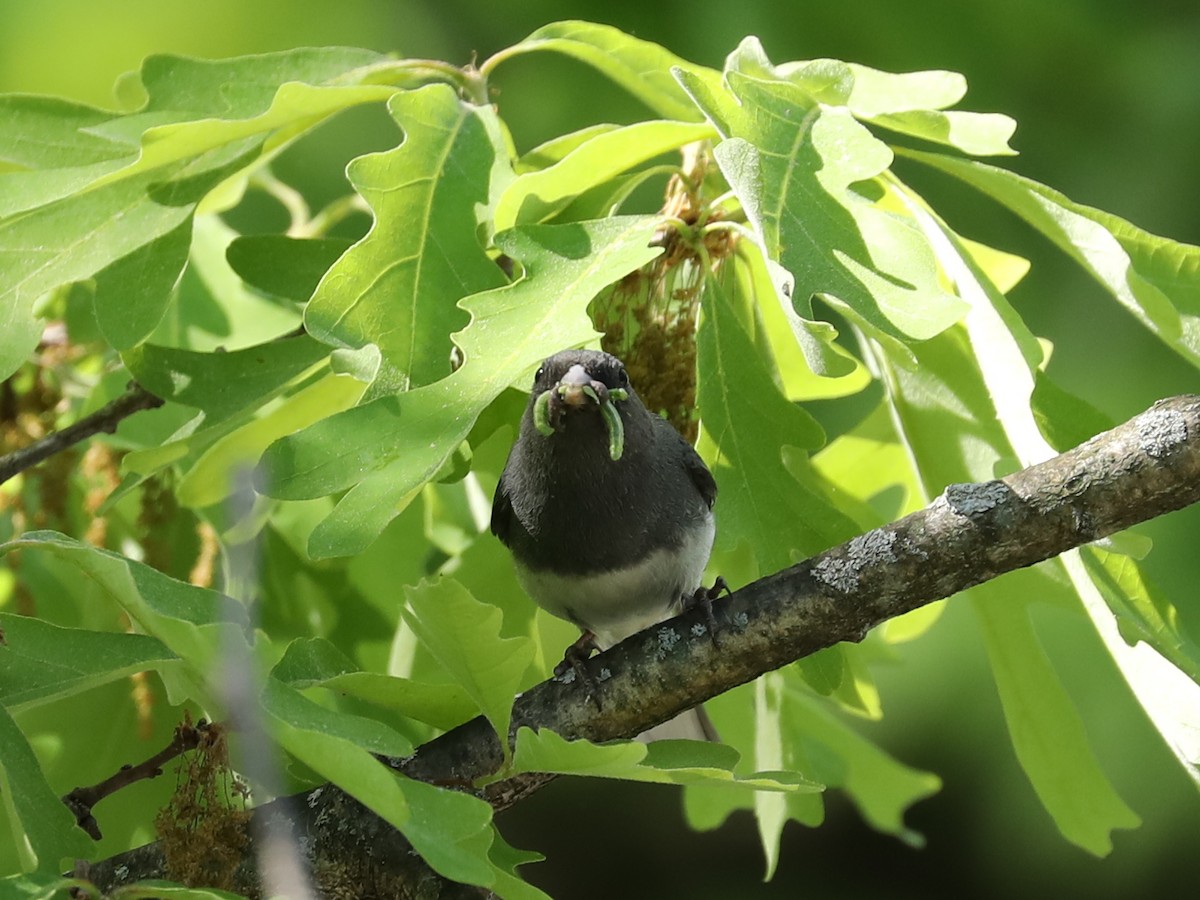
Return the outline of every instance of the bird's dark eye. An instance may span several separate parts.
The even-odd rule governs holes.
[[[535,375],[535,383],[541,381],[545,374],[545,367],[543,364],[537,371]]]
[[[625,369],[623,367],[618,369],[618,382],[620,387],[629,387],[629,378]]]

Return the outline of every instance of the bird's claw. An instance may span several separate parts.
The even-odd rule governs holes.
[[[713,609],[713,602],[720,597],[722,593],[728,594],[732,593],[725,579],[718,575],[711,587],[700,586],[690,595],[685,595],[683,599],[683,610],[687,611],[699,607],[703,612],[711,639],[715,647],[720,648],[720,642],[717,632],[717,624]]]
[[[567,648],[562,659],[554,668],[555,679],[562,679],[568,672],[572,672],[577,680],[586,687],[598,710],[601,705],[595,681],[584,664],[593,652],[598,652],[600,648],[596,641],[595,636],[591,631],[584,631],[579,638]]]

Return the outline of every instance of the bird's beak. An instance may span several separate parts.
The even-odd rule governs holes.
[[[597,385],[603,388],[603,383],[595,381],[581,364],[575,364],[569,369],[560,380],[557,389],[559,394],[566,405],[577,408],[583,406],[590,401],[600,403],[601,399],[597,392]]]

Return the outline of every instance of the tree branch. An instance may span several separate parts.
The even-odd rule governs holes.
[[[136,383],[132,383],[126,393],[67,427],[52,433],[27,446],[0,457],[0,485],[21,472],[47,459],[57,453],[100,432],[113,433],[122,420],[139,411],[158,407],[165,403],[162,399],[150,393]]]
[[[599,692],[599,711],[582,685],[550,679],[523,694],[514,705],[512,727],[549,728],[566,737],[605,740],[635,735],[700,702],[841,641],[859,641],[877,624],[1015,569],[1029,566],[1143,521],[1200,501],[1200,396],[1188,395],[1159,402],[1142,414],[1064,454],[1001,479],[979,484],[951,485],[926,508],[745,587],[713,606],[722,639],[718,649],[705,631],[705,612],[699,608],[644,631],[585,663]],[[414,857],[400,835],[335,787],[325,786],[293,801],[293,828],[313,854],[314,869],[356,834],[358,853],[369,847],[374,879],[401,882]],[[442,735],[392,766],[412,778],[443,784],[467,784],[498,769],[502,760],[499,740],[482,716]],[[105,890],[133,879],[158,875],[151,846],[96,864],[91,875]],[[479,793],[498,809],[506,808],[550,780],[550,775],[522,775],[488,786]],[[422,894],[397,892],[395,896],[464,896],[462,887],[426,877]],[[273,803],[256,812],[271,816]]]
[[[102,835],[92,810],[97,803],[124,787],[142,780],[155,778],[162,774],[162,766],[176,757],[199,746],[210,726],[203,718],[196,726],[188,720],[176,727],[172,740],[166,747],[140,764],[124,766],[115,773],[97,784],[89,787],[77,787],[62,798],[64,802],[76,817],[77,824],[95,840],[102,840]]]

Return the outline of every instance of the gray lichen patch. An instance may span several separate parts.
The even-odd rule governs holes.
[[[972,519],[991,511],[1004,504],[1012,493],[1011,489],[1001,481],[995,480],[988,482],[978,483],[951,484],[946,487],[944,494],[947,503],[953,511],[962,516]]]
[[[858,585],[858,573],[855,567],[848,558],[835,554],[823,556],[814,566],[812,572],[815,579],[841,593],[851,593]]]
[[[826,555],[813,566],[813,575],[817,580],[842,593],[850,593],[859,586],[859,573],[868,567],[892,565],[897,561],[895,546],[898,537],[890,530],[876,529],[858,536],[847,543],[844,553]]]
[[[655,652],[655,657],[660,660],[665,659],[666,657],[682,639],[681,635],[672,628],[666,627],[658,629],[657,636],[657,646]]]
[[[1150,457],[1158,459],[1166,456],[1189,439],[1186,417],[1177,410],[1156,407],[1149,410],[1138,418],[1138,444],[1140,449]]]

